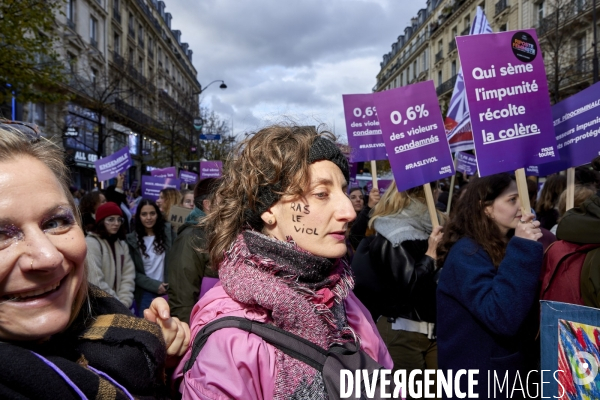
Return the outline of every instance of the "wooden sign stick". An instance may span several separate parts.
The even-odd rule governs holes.
[[[520,168],[515,171],[515,174],[518,191],[520,201],[521,201],[522,210],[522,214],[531,213],[531,209],[530,202],[527,185],[526,177],[524,168]]]
[[[575,168],[572,167],[567,169],[567,175],[566,198],[566,211],[567,211],[574,207],[574,202],[575,180]]]
[[[457,158],[455,155],[454,162],[455,174],[451,177],[450,188],[449,192],[447,205],[446,210],[446,214],[449,215],[451,207],[453,194],[454,190],[456,176]]]
[[[437,214],[437,210],[436,210],[430,183],[428,183],[423,185],[423,187],[425,194],[428,209],[432,223],[433,228],[439,226],[439,222]]]
[[[377,171],[376,162],[375,160],[371,160],[371,166],[372,184],[373,188],[378,189],[377,176]]]

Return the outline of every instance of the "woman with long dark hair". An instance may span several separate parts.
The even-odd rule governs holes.
[[[498,174],[473,180],[445,227],[441,244],[437,251],[438,265],[442,268],[437,291],[437,337],[439,370],[479,370],[478,381],[475,391],[482,398],[487,398],[488,371],[494,372],[503,379],[508,373],[508,382],[515,382],[517,371],[521,372],[521,377],[527,376],[528,371],[535,368],[536,355],[531,353],[534,348],[534,341],[537,331],[536,298],[543,253],[542,244],[536,241],[541,237],[540,224],[528,210],[522,211],[519,196],[514,178],[507,174]],[[462,379],[460,387],[466,391],[466,379]]]
[[[154,201],[147,199],[142,199],[138,205],[135,216],[135,231],[127,235],[127,240],[135,267],[135,297],[138,315],[143,316],[143,310],[149,307],[153,299],[166,294],[168,285],[165,265],[166,255],[172,244],[171,224],[165,222],[159,208]]]

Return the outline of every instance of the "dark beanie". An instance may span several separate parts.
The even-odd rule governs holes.
[[[96,223],[100,222],[100,221],[109,216],[114,215],[123,216],[123,213],[120,207],[116,203],[112,202],[108,202],[99,206],[95,213],[95,217]]]
[[[308,159],[308,163],[311,164],[318,161],[327,160],[332,162],[339,167],[347,182],[349,182],[349,165],[347,160],[337,145],[331,141],[318,135],[309,149]],[[281,182],[277,182],[269,186],[260,186],[258,189],[256,205],[257,209],[256,213],[251,210],[246,211],[246,217],[250,225],[255,229],[262,227],[263,222],[260,216],[272,206],[276,202],[280,200],[282,189]]]

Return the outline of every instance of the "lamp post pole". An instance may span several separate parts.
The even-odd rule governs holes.
[[[200,95],[210,86],[215,83],[220,82],[222,83],[219,86],[220,89],[227,89],[227,85],[225,84],[224,80],[215,80],[204,86],[200,85],[200,90],[201,91],[192,93],[192,95]],[[196,147],[197,154],[198,153],[200,149],[199,143]],[[201,120],[200,110],[198,110],[198,118],[200,118]],[[192,130],[190,137],[191,138],[193,138],[194,133]],[[193,140],[190,140],[190,146],[194,145],[193,144]],[[198,129],[197,128],[198,133],[202,131],[202,128]],[[190,151],[190,159],[192,158],[191,155],[191,148]]]

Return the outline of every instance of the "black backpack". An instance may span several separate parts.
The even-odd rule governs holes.
[[[191,369],[199,353],[212,333],[223,328],[237,328],[255,334],[284,353],[311,366],[321,373],[329,400],[340,399],[340,369],[349,369],[356,380],[355,370],[369,370],[369,383],[373,382],[372,375],[383,367],[375,361],[363,351],[352,345],[340,346],[334,346],[326,350],[303,338],[281,329],[275,326],[238,317],[223,317],[208,324],[198,333],[193,342],[191,358],[184,365],[184,374]],[[380,399],[381,392],[379,374],[375,378],[376,387],[372,394],[367,397],[361,371],[360,377],[361,391],[361,399]],[[391,386],[386,392],[391,393],[393,389]],[[351,397],[354,398],[354,385]]]

